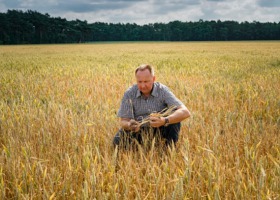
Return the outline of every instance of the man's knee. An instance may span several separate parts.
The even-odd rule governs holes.
[[[119,145],[120,143],[120,137],[116,135],[113,140],[113,145],[114,147]]]
[[[125,132],[124,130],[120,129],[116,134],[113,139],[113,143],[114,147],[119,146],[126,146],[130,143],[132,138],[130,137],[132,137],[129,132]]]
[[[113,146],[115,147],[120,145],[121,139],[122,130],[119,130],[116,134],[113,139]]]
[[[167,145],[168,144],[172,144],[172,143],[176,144],[179,138],[179,134],[181,126],[181,125],[180,121],[179,123],[173,124],[168,125],[170,126],[164,127],[163,134],[163,136],[166,140]]]

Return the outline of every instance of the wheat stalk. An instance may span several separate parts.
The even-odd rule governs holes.
[[[175,105],[168,107],[165,108],[161,111],[157,113],[151,113],[150,115],[146,117],[140,122],[140,126],[144,125],[145,124],[150,122],[150,118],[151,116],[156,117],[166,117],[173,113],[176,110],[177,106],[173,106]]]

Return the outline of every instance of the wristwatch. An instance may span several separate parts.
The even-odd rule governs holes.
[[[165,118],[165,122],[164,126],[168,126],[170,123],[168,118],[166,116]]]

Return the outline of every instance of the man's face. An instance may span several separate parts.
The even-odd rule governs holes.
[[[139,90],[145,95],[150,95],[151,91],[153,87],[153,84],[155,80],[155,76],[152,75],[148,69],[146,69],[142,71],[138,71],[136,74],[137,85]]]

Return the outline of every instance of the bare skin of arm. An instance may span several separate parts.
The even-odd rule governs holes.
[[[122,118],[120,120],[120,124],[123,129],[129,131],[138,132],[140,130],[140,126],[139,122],[135,121],[134,119]]]
[[[180,122],[189,117],[190,117],[190,111],[186,108],[187,107],[183,105],[179,107],[178,108],[178,109],[173,113],[167,117],[169,121],[170,124],[172,124]],[[163,117],[150,117],[150,125],[153,127],[159,127],[165,125],[165,118]]]
[[[173,113],[167,117],[169,119],[169,123],[172,124],[180,122],[189,117],[190,117],[190,113],[188,109],[183,105],[179,107],[178,108],[174,113]],[[138,132],[140,129],[140,123],[136,121],[133,119],[125,118],[121,118],[120,120],[120,124],[123,129],[129,131]],[[165,118],[163,117],[152,117],[151,115],[150,120],[150,125],[155,128],[158,127],[165,125]]]

